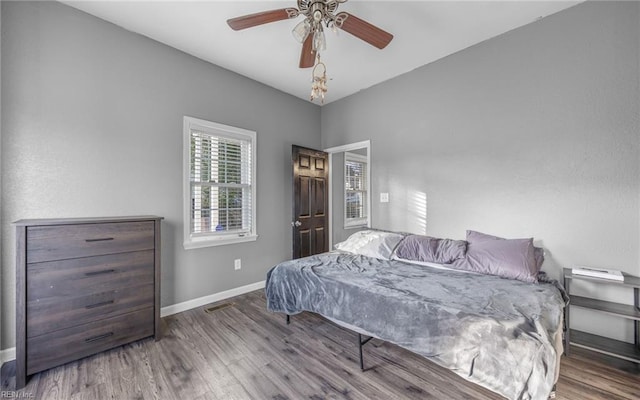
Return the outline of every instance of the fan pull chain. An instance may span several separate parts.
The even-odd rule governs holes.
[[[325,95],[328,89],[327,86],[326,65],[320,60],[320,53],[317,53],[316,63],[312,71],[312,84],[310,101],[314,101],[315,98],[320,98],[322,105],[324,102]]]

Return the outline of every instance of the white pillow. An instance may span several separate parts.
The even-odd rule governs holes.
[[[396,233],[370,230],[363,230],[353,234],[344,241],[333,246],[338,250],[349,252],[375,258],[384,259],[390,259],[394,249],[404,236]]]
[[[455,271],[465,273],[469,273],[473,274],[475,272],[458,269],[454,269],[447,266],[451,264],[442,264],[430,262],[420,261],[405,259],[399,257],[394,253],[391,258],[391,260],[401,261],[402,262],[421,266],[425,266],[437,269],[451,271]]]

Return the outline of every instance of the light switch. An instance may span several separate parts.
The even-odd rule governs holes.
[[[383,203],[388,203],[389,201],[389,193],[380,193],[380,202]]]

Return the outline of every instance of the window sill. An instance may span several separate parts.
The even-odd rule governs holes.
[[[218,246],[234,244],[256,241],[258,236],[259,235],[248,235],[246,236],[223,237],[217,238],[200,238],[192,239],[184,241],[183,246],[185,250],[195,249],[200,248]]]
[[[362,220],[358,221],[348,222],[344,224],[344,230],[348,229],[365,228],[369,228],[369,224],[367,220],[363,221]]]

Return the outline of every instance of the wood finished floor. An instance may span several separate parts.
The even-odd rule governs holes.
[[[0,398],[29,398],[38,400],[159,399],[165,400],[176,399],[314,399],[498,399],[502,397],[467,381],[419,356],[393,345],[375,339],[364,347],[366,373],[360,372],[358,365],[357,335],[313,314],[305,313],[292,317],[290,325],[286,325],[283,315],[266,312],[263,291],[257,291],[225,301],[234,304],[206,314],[203,307],[164,318],[164,338],[157,342],[147,339],[34,375],[19,393],[10,392],[15,388],[15,362],[6,363],[2,368]],[[604,362],[595,354],[577,349],[570,357],[563,357],[557,396],[561,400],[618,399],[640,399],[640,368],[632,364],[612,365]]]

